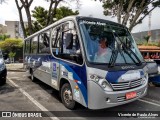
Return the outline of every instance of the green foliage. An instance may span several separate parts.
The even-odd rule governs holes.
[[[158,43],[157,42],[153,42],[147,43],[147,42],[143,45],[148,46],[158,46]]]
[[[44,8],[40,6],[37,7],[36,6],[32,12],[32,17],[36,19],[35,20],[32,24],[33,24],[33,28],[34,32],[36,32],[47,26],[48,10],[47,10]],[[63,6],[63,7],[58,8],[57,7],[55,16],[54,20],[55,18],[54,22],[67,16],[73,15],[77,15],[80,13],[77,11],[72,11],[72,9]],[[28,31],[28,28],[25,30]],[[54,9],[51,10],[54,11]]]
[[[3,51],[8,52],[13,52],[17,50],[18,49],[22,48],[23,47],[23,43],[21,39],[11,38],[7,38],[9,39],[5,39],[5,41],[0,41],[0,47]]]
[[[71,9],[67,7],[63,7],[65,6],[58,8],[55,16],[57,20],[58,20],[71,15],[77,15],[80,13],[77,11],[73,12],[72,9]]]
[[[129,29],[132,30],[135,25],[142,23],[143,19],[151,12],[155,9],[155,8],[160,7],[160,0],[103,0],[103,1],[104,15],[108,16],[109,15],[113,17],[117,17],[117,21],[122,24],[126,26],[129,25]]]
[[[139,45],[145,44],[144,43],[144,41],[140,39],[138,40],[136,40],[136,44]]]
[[[150,38],[150,36],[148,35],[143,37],[146,42],[148,43]]]
[[[137,45],[146,46],[159,46],[159,43],[157,42],[150,42],[148,43],[147,41],[143,41],[139,42],[136,41]]]
[[[9,58],[14,58],[16,54],[15,52],[9,52]]]
[[[33,11],[32,9],[32,17],[34,17],[36,19],[35,24],[35,26],[44,27],[45,27],[47,23],[46,19],[48,16],[48,10],[45,10],[43,7],[39,6],[37,7],[35,7]],[[38,24],[39,23],[41,24]]]
[[[0,41],[4,41],[6,39],[10,37],[11,36],[7,35],[3,34],[5,35],[0,35]]]

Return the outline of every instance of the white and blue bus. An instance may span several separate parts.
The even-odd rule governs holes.
[[[77,103],[79,103],[86,107],[90,109],[101,109],[116,106],[134,101],[146,95],[148,84],[148,77],[146,64],[138,49],[136,44],[133,38],[128,30],[125,26],[109,21],[101,19],[88,17],[76,16],[71,16],[62,19],[39,31],[30,36],[25,39],[24,52],[24,63],[25,67],[29,69],[31,76],[32,82],[36,78],[42,81],[55,89],[59,91],[62,101],[65,106],[70,109],[74,109]]]

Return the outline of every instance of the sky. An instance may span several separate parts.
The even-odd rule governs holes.
[[[79,15],[86,16],[90,16],[94,17],[101,18],[114,21],[115,22],[117,22],[116,18],[113,18],[109,16],[104,16],[103,14],[103,10],[102,3],[98,1],[95,2],[94,0],[81,0],[80,4],[81,4],[80,8],[78,9],[76,5],[76,3],[72,2],[64,3],[60,4],[60,6],[64,5],[64,4],[73,9],[74,10],[79,10]],[[0,4],[0,24],[5,24],[5,20],[16,21],[20,20],[19,19],[18,12],[16,7],[15,0],[7,0],[7,3]],[[151,22],[151,30],[156,29],[160,29],[160,8],[156,8],[152,13]],[[143,21],[143,23],[139,25],[136,26],[132,31],[133,33],[136,32],[146,31],[149,30],[148,23],[149,20],[147,16]],[[41,6],[46,8],[47,10],[49,7],[49,3],[48,3],[44,0],[34,0],[31,6],[31,10],[33,10],[35,6]],[[23,12],[24,16],[24,20],[26,20],[26,16],[24,10]]]

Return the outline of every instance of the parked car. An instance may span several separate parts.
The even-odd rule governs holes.
[[[5,59],[6,59],[4,55],[4,58],[0,49],[0,85],[2,85],[6,83],[7,70],[6,67],[4,60]]]
[[[160,74],[158,70],[158,66],[156,62],[152,61],[149,62],[148,60],[147,65],[148,71],[147,72],[149,76],[149,82],[152,82],[154,85],[159,86],[160,84]]]

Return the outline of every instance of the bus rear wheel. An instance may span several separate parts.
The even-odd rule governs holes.
[[[61,91],[61,96],[62,102],[65,106],[67,108],[73,110],[71,109],[75,109],[76,105],[76,103],[73,99],[73,95],[70,84],[68,83],[66,83],[62,86]]]

